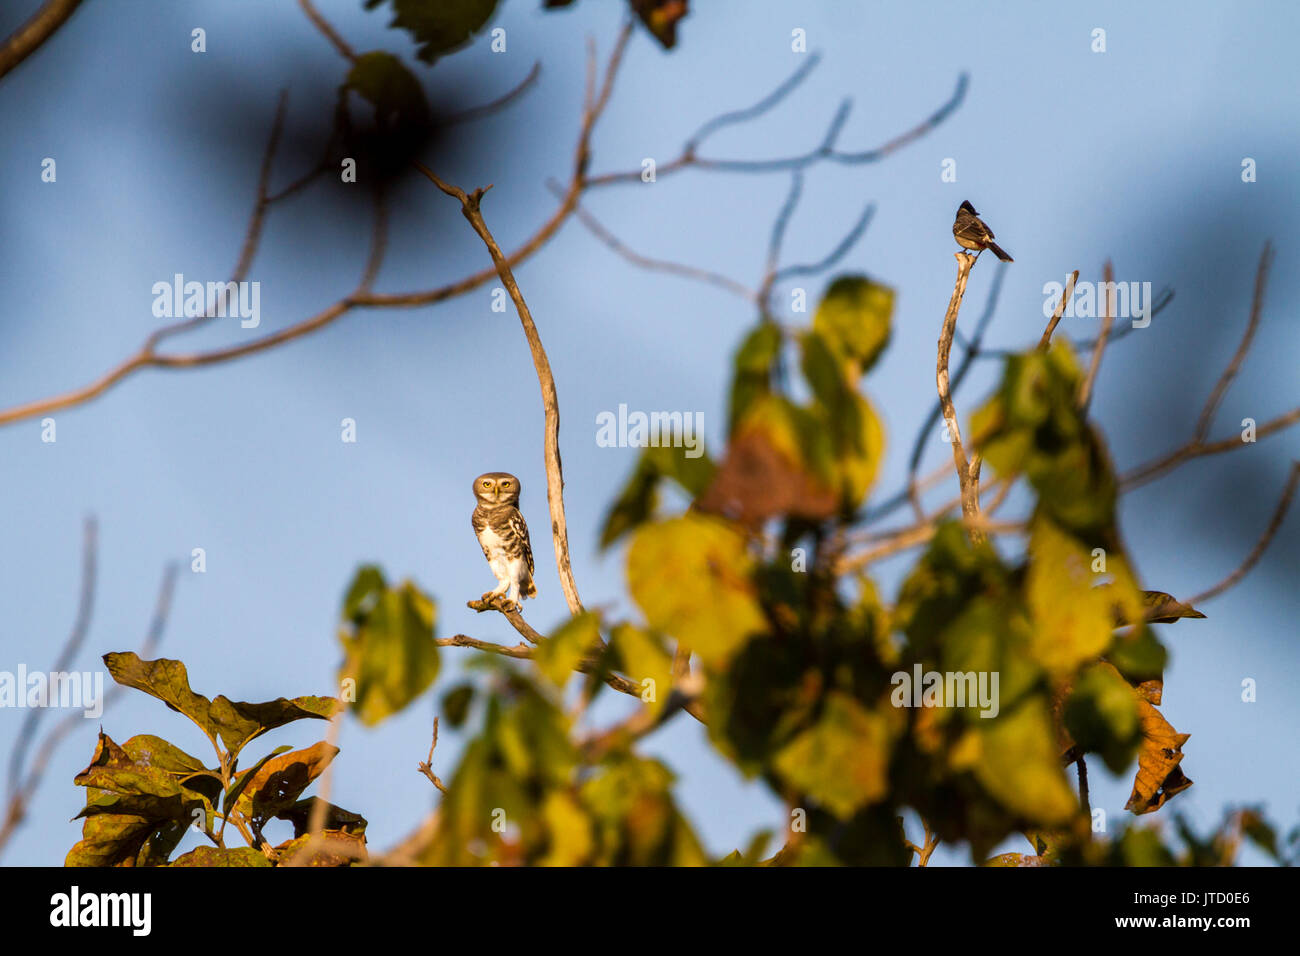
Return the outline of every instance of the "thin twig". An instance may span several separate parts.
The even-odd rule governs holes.
[[[26,816],[26,810],[41,782],[57,747],[76,728],[85,726],[84,714],[73,712],[53,727],[42,741],[19,787],[9,795],[9,801],[0,828],[0,852],[1,854],[14,833]],[[138,653],[142,659],[152,659],[162,638],[170,611],[177,571],[176,564],[170,564],[165,568],[152,619]],[[121,696],[126,689],[120,685],[114,685],[103,697],[103,710],[107,711]]]
[[[1248,322],[1236,352],[1217,382],[1202,411],[1195,430],[1195,439],[1200,442],[1207,436],[1215,413],[1223,397],[1235,378],[1251,345],[1259,324],[1267,281],[1273,257],[1271,242],[1265,242],[1258,264]]]
[[[1166,455],[1134,468],[1121,477],[1121,489],[1126,491],[1144,484],[1194,458],[1237,450],[1248,445],[1239,434],[1215,442],[1201,443],[1194,439],[1183,446]],[[1300,406],[1257,426],[1255,430],[1256,441],[1283,430],[1300,421]]]
[[[909,527],[878,533],[879,545],[866,551],[844,556],[835,565],[836,574],[853,572],[882,559],[929,542],[938,531],[939,521],[932,519]],[[971,531],[979,531],[981,535],[994,534],[1025,534],[1028,526],[1022,521],[991,521],[984,513],[972,518],[963,518],[961,523]]]
[[[1250,552],[1238,568],[1216,585],[1191,597],[1186,603],[1194,606],[1218,596],[1238,583],[1260,560],[1283,523],[1295,493],[1297,485],[1300,481],[1300,462],[1295,462],[1292,466],[1286,486],[1267,527]]]
[[[76,389],[0,411],[0,427],[89,402],[145,368],[187,369],[219,364],[269,350],[318,331],[354,309],[364,307],[413,308],[444,301],[472,291],[497,276],[496,268],[487,268],[448,284],[419,292],[382,294],[360,287],[318,313],[282,330],[239,345],[205,351],[176,354],[157,354],[152,346],[162,338],[195,327],[195,320],[173,324],[155,332],[137,352],[90,383]],[[573,176],[563,204],[523,243],[507,258],[512,267],[530,257],[554,235],[572,212],[583,187],[582,179],[590,152],[590,136],[608,100],[632,27],[625,23],[608,62],[600,94],[584,111],[575,157]],[[283,192],[265,197],[267,204],[285,196]],[[256,231],[250,223],[250,235]]]
[[[720,287],[752,303],[758,303],[759,295],[741,283],[724,275],[681,263],[644,256],[628,247],[606,228],[582,205],[575,205],[574,214],[593,235],[617,254],[638,267],[652,271],[659,271],[685,278],[700,281]],[[558,185],[552,181],[547,184],[557,195],[563,195]]]
[[[1114,319],[1115,304],[1112,300],[1114,284],[1114,272],[1112,263],[1108,259],[1103,268],[1103,292],[1101,305],[1102,311],[1102,330],[1092,351],[1089,369],[1080,387],[1077,405],[1086,413],[1090,401],[1092,390],[1111,331]]]
[[[317,28],[329,41],[342,56],[353,63],[357,61],[357,54],[333,27],[315,8],[310,0],[299,0],[300,5],[307,16]]]
[[[788,157],[760,160],[712,159],[698,156],[698,148],[705,138],[724,126],[752,119],[768,111],[804,80],[817,62],[811,58],[774,92],[752,107],[726,114],[711,120],[686,142],[680,155],[667,163],[657,165],[656,179],[691,168],[726,172],[761,173],[798,170],[824,160],[853,166],[878,162],[932,130],[946,119],[963,101],[968,85],[968,75],[960,74],[954,93],[933,114],[916,126],[879,147],[859,152],[838,150],[829,144],[830,136],[806,153]],[[583,185],[598,186],[641,181],[641,170],[629,170],[624,172],[607,173],[587,178]],[[844,107],[840,106],[830,127],[834,132],[844,121]]]
[[[509,91],[496,99],[482,105],[468,108],[438,119],[437,126],[445,128],[469,121],[476,120],[495,113],[507,106],[517,99],[533,85],[540,76],[541,62],[537,60],[529,72],[522,81]]]
[[[1060,321],[1077,282],[1080,270],[1075,269],[1071,275],[1062,294],[1061,298],[1040,339],[1038,346],[1038,351],[1046,351],[1050,346],[1052,335],[1057,325]]]
[[[417,767],[418,771],[426,776],[439,791],[446,795],[447,789],[440,779],[432,770],[432,759],[438,741],[439,723],[439,718],[435,716],[433,726],[432,740],[426,761],[420,763]]]
[[[92,515],[84,520],[81,568],[81,582],[77,607],[71,630],[56,660],[51,668],[51,672],[60,673],[68,671],[86,637],[93,611],[97,574],[97,521]],[[20,726],[8,767],[7,780],[7,792],[11,801],[20,789],[22,772],[27,751],[35,736],[39,723],[47,708],[29,708]]]
[[[78,9],[83,0],[49,0],[11,34],[0,47],[0,78],[6,75],[50,38]]]

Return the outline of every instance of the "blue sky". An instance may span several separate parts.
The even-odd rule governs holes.
[[[1012,254],[989,344],[1021,348],[1042,332],[1042,286],[1077,268],[1094,281],[1109,257],[1119,278],[1175,288],[1175,304],[1106,354],[1093,407],[1122,470],[1183,443],[1245,323],[1256,259],[1269,236],[1278,252],[1256,345],[1214,423],[1217,438],[1296,406],[1297,185],[1300,97],[1292,42],[1300,19],[1293,3],[763,3],[698,3],[668,55],[638,30],[594,142],[593,172],[638,169],[646,156],[665,163],[709,116],[751,104],[801,65],[790,32],[800,27],[823,60],[806,83],[774,112],[711,139],[706,155],[762,159],[816,145],[843,97],[854,103],[840,140],[845,150],[877,147],[931,113],[969,71],[967,99],[943,126],[877,165],[813,167],[786,243],[788,263],[820,259],[870,201],[877,214],[839,269],[864,272],[898,290],[893,342],[866,385],[885,421],[889,453],[879,492],[899,487],[913,437],[934,398],[934,343],[952,285],[952,212],[970,198]],[[547,527],[538,383],[514,313],[491,311],[491,285],[431,308],[358,311],[290,346],[212,369],[141,372],[93,403],[56,414],[58,442],[42,444],[38,420],[0,428],[6,503],[0,506],[0,670],[48,668],[74,617],[82,517],[100,520],[100,583],[82,666],[142,640],[164,562],[184,560],[163,653],[186,661],[196,690],[248,700],[331,690],[339,655],[333,632],[343,588],[359,562],[378,561],[392,578],[412,576],[439,600],[439,633],[514,642],[506,621],[463,606],[493,583],[469,528],[469,480],[480,471],[509,470],[523,479],[523,511],[535,529]],[[278,90],[290,90],[288,138],[272,181],[284,185],[313,161],[344,64],[293,5],[234,0],[173,5],[131,0],[85,6],[49,46],[1,82],[0,406],[8,407],[86,383],[131,353],[154,327],[151,286],[176,274],[221,280],[237,259]],[[635,460],[636,450],[596,447],[596,415],[619,408],[701,411],[713,447],[723,439],[724,364],[755,315],[745,302],[713,287],[632,268],[573,222],[517,273],[556,371],[574,571],[585,602],[623,612],[622,551],[597,552],[598,524]],[[1183,766],[1196,785],[1172,802],[1205,831],[1229,804],[1260,801],[1281,825],[1297,821],[1297,520],[1293,514],[1259,569],[1205,609],[1209,619],[1163,628],[1171,653],[1162,712],[1189,740]],[[504,55],[478,44],[420,72],[435,108],[449,112],[498,96],[542,61],[539,84],[511,109],[458,131],[437,154],[442,177],[468,187],[494,183],[483,210],[502,245],[511,249],[554,209],[546,178],[567,176],[577,130],[586,35],[608,52],[623,5],[586,0],[559,14],[510,0],[493,21],[508,32]],[[1124,499],[1123,530],[1147,585],[1185,596],[1210,586],[1236,566],[1266,522],[1300,444],[1298,430],[1193,465]],[[788,177],[693,172],[591,193],[589,208],[639,253],[698,264],[755,286]],[[299,321],[349,292],[359,275],[371,224],[365,208],[322,183],[273,210],[250,278],[261,282],[262,328],[244,331],[232,320],[183,342],[185,350],[236,342]],[[377,730],[344,726],[331,799],[368,816],[373,846],[395,842],[431,807],[431,789],[418,773],[435,704],[469,652],[448,649],[437,691]],[[781,820],[779,804],[713,756],[699,727],[681,718],[645,745],[679,772],[679,798],[710,849],[720,855]],[[486,255],[451,201],[413,177],[393,195],[393,246],[375,287],[389,293],[429,288],[486,265]],[[91,754],[96,724],[90,720],[58,753],[6,864],[57,864],[78,836],[82,794],[70,781]],[[132,694],[102,720],[114,740],[152,731],[202,755],[199,732],[152,700]],[[412,61],[413,46],[380,12],[323,0],[318,5],[358,50],[387,49]],[[543,631],[566,614],[548,542],[535,539],[541,595],[526,614]],[[1130,783],[1096,765],[1092,801],[1120,820]],[[995,266],[982,260],[971,281],[962,320],[979,315]],[[968,412],[999,370],[984,362],[957,397]],[[267,744],[310,745],[320,728],[298,724],[266,737]],[[0,711],[0,754],[7,760],[22,712]],[[462,741],[444,731],[434,768],[450,771]],[[614,720],[632,703],[604,699],[589,719]],[[879,579],[891,595],[907,562],[889,562]],[[1062,324],[1076,338],[1095,334],[1095,319]],[[187,571],[193,547],[207,550],[207,573]],[[936,431],[925,460],[931,468],[948,452]],[[58,183],[40,182],[42,158],[57,159]],[[340,442],[340,419],[356,419],[358,442]],[[193,27],[207,30],[207,54],[189,51]],[[1242,158],[1256,159],[1258,182],[1241,182]],[[1240,702],[1244,678],[1258,681],[1258,702]],[[943,847],[935,862],[965,862],[965,850]],[[957,183],[939,179],[947,158],[957,161]],[[1091,52],[1096,27],[1106,29],[1107,52]],[[28,11],[5,10],[5,31]]]

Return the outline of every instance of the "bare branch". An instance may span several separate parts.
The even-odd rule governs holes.
[[[835,563],[835,574],[854,572],[875,562],[929,542],[937,532],[942,514],[956,506],[956,501],[926,520],[905,528],[875,533],[867,539],[882,542],[875,547],[859,553],[845,556]],[[962,518],[962,524],[969,530],[983,535],[992,534],[1024,534],[1028,526],[1022,521],[999,522],[990,520],[986,515],[982,514],[971,518]]]
[[[1300,462],[1295,462],[1292,466],[1285,488],[1267,527],[1250,552],[1238,568],[1216,585],[1191,597],[1186,603],[1194,606],[1218,596],[1237,584],[1260,560],[1283,523],[1290,506],[1300,479]]]
[[[1113,294],[1114,271],[1112,263],[1108,259],[1103,268],[1103,285],[1104,293],[1102,297],[1102,329],[1092,352],[1089,369],[1080,387],[1078,402],[1078,407],[1086,413],[1090,400],[1093,385],[1099,370],[1100,363],[1109,338],[1115,317],[1112,298]]]
[[[1209,443],[1201,443],[1194,439],[1171,453],[1135,468],[1121,477],[1121,489],[1126,491],[1140,486],[1194,458],[1236,450],[1251,444],[1236,436]],[[1300,407],[1297,407],[1258,426],[1255,431],[1256,441],[1282,430],[1300,421]]]
[[[977,257],[963,252],[954,253],[958,261],[958,270],[953,292],[939,338],[936,371],[937,387],[944,417],[952,443],[952,453],[961,491],[961,503],[964,516],[968,519],[979,518],[978,481],[973,478],[961,437],[957,414],[951,398],[949,383],[949,358],[959,310],[971,269]],[[984,534],[979,528],[971,526],[967,529],[973,542],[984,540]]]
[[[636,252],[624,244],[581,205],[575,205],[574,214],[593,235],[617,254],[636,266],[652,271],[659,271],[685,278],[700,281],[720,287],[752,303],[758,303],[758,294],[748,288],[741,283],[724,275],[681,263],[647,257]],[[562,196],[557,183],[547,183],[551,190]]]
[[[78,9],[83,0],[48,0],[39,10],[11,34],[0,47],[0,78],[6,75],[50,38]]]
[[[1247,325],[1237,350],[1229,364],[1225,369],[1203,408],[1195,430],[1195,437],[1198,442],[1207,437],[1214,415],[1224,395],[1235,378],[1250,347],[1258,327],[1262,309],[1264,294],[1273,257],[1271,242],[1266,242],[1261,254],[1257,269],[1251,306]]]
[[[523,643],[511,646],[502,645],[484,641],[461,634],[456,634],[449,638],[436,638],[435,643],[441,647],[467,647],[518,659],[533,659],[533,648]]]
[[[26,811],[48,768],[49,763],[60,743],[76,729],[85,725],[85,715],[75,712],[67,715],[45,735],[24,777],[20,771],[21,784],[10,790],[8,803],[0,827],[0,853],[2,853],[13,834],[25,818]],[[178,567],[172,564],[165,568],[152,619],[138,653],[144,659],[151,659],[162,638],[170,609]],[[115,684],[104,696],[102,707],[106,712],[121,696],[125,688]]]
[[[55,672],[68,671],[87,634],[93,610],[97,573],[97,522],[92,515],[84,520],[83,531],[81,584],[77,608],[72,628],[51,670]],[[29,708],[19,729],[9,764],[7,778],[7,791],[11,799],[18,793],[27,750],[35,736],[40,719],[46,712],[46,708]]]
[[[878,162],[932,130],[946,119],[963,101],[968,85],[968,76],[962,73],[952,95],[926,120],[880,147],[860,152],[841,151],[834,148],[833,141],[844,120],[845,105],[838,108],[827,135],[818,146],[801,155],[764,160],[711,159],[698,156],[697,150],[704,138],[723,126],[755,118],[770,109],[805,79],[817,60],[809,59],[774,92],[752,107],[720,116],[707,123],[687,141],[678,157],[656,167],[656,177],[660,178],[690,168],[726,172],[759,173],[799,170],[824,160],[849,165],[857,165]],[[641,182],[640,169],[591,176],[584,181],[585,186],[599,187],[617,183]]]
[[[488,268],[432,290],[393,294],[375,294],[362,283],[350,294],[312,316],[282,330],[242,344],[208,351],[176,354],[157,354],[153,346],[164,337],[189,330],[210,317],[204,316],[171,325],[152,333],[140,350],[87,385],[51,397],[0,410],[0,427],[89,402],[144,368],[186,369],[219,364],[265,351],[317,332],[357,307],[389,307],[412,308],[440,302],[466,293],[497,277],[496,268]],[[562,205],[507,260],[512,267],[532,255],[554,235],[576,206],[590,150],[589,140],[596,122],[607,103],[632,26],[625,23],[608,62],[600,94],[584,112],[581,131],[576,148],[573,177]],[[265,186],[258,193],[269,205],[314,177],[314,173],[276,195],[265,195]],[[260,219],[250,225],[249,235],[260,235]]]
[[[571,569],[563,495],[563,480],[559,446],[559,403],[552,370],[537,329],[508,262],[486,224],[480,210],[481,199],[487,189],[477,189],[471,194],[444,182],[425,166],[416,162],[416,167],[442,191],[460,201],[463,214],[487,247],[501,280],[515,304],[532,356],[542,393],[545,416],[545,455],[552,534],[560,581],[571,615],[581,614],[583,610]]]
[[[318,29],[344,58],[355,63],[358,58],[356,53],[333,27],[316,9],[310,0],[299,0],[300,5],[306,15]]]
[[[1038,344],[1038,351],[1046,351],[1050,346],[1052,335],[1057,325],[1063,316],[1065,308],[1072,294],[1078,279],[1079,270],[1075,269],[1072,274],[1063,292],[1059,303],[1042,335]]]
[[[445,794],[447,790],[441,780],[432,770],[431,762],[438,741],[439,723],[439,718],[435,716],[433,726],[432,742],[426,760],[417,766],[418,771],[426,776],[439,791]]]
[[[937,399],[929,414],[922,424],[915,437],[909,463],[908,482],[906,488],[874,509],[868,520],[873,521],[893,511],[905,501],[911,501],[916,518],[920,521],[925,517],[920,495],[922,490],[934,482],[929,478],[918,481],[917,475],[924,452],[926,439],[942,414],[942,402]],[[976,324],[974,334],[969,344],[964,346],[964,355],[951,384],[951,393],[956,392],[974,363],[987,328],[996,310],[1005,276],[1005,265],[1001,265],[996,272],[985,308]],[[947,474],[947,465],[936,474],[940,477]],[[960,332],[954,327],[955,340],[960,338]]]
[[[438,125],[444,128],[479,119],[498,112],[523,95],[536,81],[541,73],[541,61],[536,61],[530,71],[520,83],[503,95],[485,104],[460,111],[438,119]]]

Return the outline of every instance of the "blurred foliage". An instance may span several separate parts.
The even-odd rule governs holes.
[[[436,837],[421,848],[419,861],[437,865],[907,865],[915,856],[902,824],[906,811],[918,812],[935,837],[968,846],[973,862],[999,866],[1229,863],[1244,839],[1283,862],[1290,858],[1258,811],[1240,811],[1205,838],[1178,819],[1172,842],[1155,829],[1126,826],[1109,841],[1096,834],[1066,770],[1094,753],[1116,774],[1137,766],[1127,810],[1149,814],[1192,784],[1180,768],[1186,740],[1159,713],[1165,652],[1151,625],[1203,615],[1162,592],[1142,589],[1119,541],[1115,480],[1100,437],[1076,406],[1078,366],[1066,347],[1011,357],[995,395],[974,419],[992,470],[1037,492],[1024,553],[1012,559],[956,521],[942,522],[887,606],[868,575],[842,571],[843,540],[870,493],[884,453],[884,436],[862,381],[889,341],[893,293],[863,276],[832,281],[807,328],[782,328],[765,319],[742,339],[732,370],[730,440],[718,464],[671,447],[646,448],[608,515],[601,544],[626,540],[627,586],[644,624],[590,610],[560,624],[523,662],[485,654],[486,678],[454,686],[441,699],[447,722],[468,735],[441,802]],[[135,736],[120,748],[104,735],[79,783],[88,789],[84,838],[68,855],[69,864],[161,865],[191,822],[210,835],[224,816],[255,835],[273,819],[294,820],[295,834],[264,862],[281,862],[309,840],[302,792],[338,752],[325,741],[295,752],[282,748],[240,773],[234,764],[243,745],[272,726],[333,713],[334,700],[307,697],[250,705],[193,693],[181,663],[108,655],[114,679],[154,695],[199,724],[218,751],[213,770],[159,738]],[[420,698],[437,679],[436,602],[411,581],[390,585],[377,566],[360,566],[343,599],[339,633],[343,698],[363,724],[374,725]],[[713,748],[747,777],[760,779],[790,810],[788,833],[773,853],[766,832],[721,860],[711,861],[673,798],[671,770],[635,753],[641,707],[649,729],[689,701],[698,701]],[[588,705],[609,679],[639,698],[630,724],[593,737],[574,733],[573,691]],[[328,832],[356,844],[355,852],[318,852],[318,865],[339,865],[364,857],[364,818],[331,807]],[[177,859],[177,865],[261,865],[249,851],[207,847]],[[987,859],[994,846],[1023,833],[1032,851]],[[663,515],[658,489],[673,483],[687,510]],[[786,353],[797,354],[801,382],[786,382]],[[679,672],[673,653],[693,659],[694,672]]]
[[[677,39],[676,29],[679,21],[689,13],[689,0],[628,0],[629,7],[647,29],[666,50],[675,47]],[[543,0],[543,8],[552,9],[572,6],[577,0]]]
[[[1169,839],[1160,827],[1125,825],[1109,840],[1099,835],[1066,770],[1094,754],[1114,773],[1135,773],[1127,811],[1150,814],[1191,785],[1181,766],[1186,740],[1160,713],[1166,652],[1152,625],[1205,616],[1170,595],[1143,587],[1122,543],[1116,504],[1119,487],[1101,435],[1078,406],[1081,369],[1066,343],[1009,357],[993,397],[973,415],[969,435],[998,479],[1026,482],[1034,497],[1025,552],[1010,557],[956,520],[941,522],[889,605],[865,571],[844,566],[847,546],[886,454],[884,429],[863,383],[890,341],[895,291],[859,273],[831,280],[806,327],[785,327],[765,316],[741,339],[730,370],[726,448],[717,459],[666,446],[644,448],[600,530],[601,548],[625,541],[627,586],[641,621],[590,610],[561,623],[522,661],[488,653],[474,659],[477,677],[443,691],[440,712],[466,739],[442,792],[435,834],[418,848],[418,861],[435,865],[907,865],[921,852],[904,833],[905,814],[919,813],[930,836],[966,846],[973,862],[996,866],[1229,864],[1247,840],[1281,863],[1295,862],[1300,829],[1282,842],[1257,808],[1234,810],[1206,837],[1177,816]],[[378,566],[363,565],[345,591],[339,622],[341,700],[310,696],[251,704],[195,694],[183,663],[113,653],[104,658],[114,679],[161,700],[202,729],[218,757],[213,768],[159,737],[138,734],[119,746],[104,733],[76,783],[87,788],[82,840],[68,852],[67,865],[166,865],[189,826],[212,842],[170,861],[175,866],[259,866],[283,863],[307,848],[316,816],[326,843],[314,845],[312,865],[345,865],[366,859],[364,817],[301,796],[339,753],[330,742],[279,748],[240,770],[241,751],[264,732],[299,720],[331,718],[344,705],[368,727],[410,707],[435,684],[439,671],[436,601],[410,580],[391,586]],[[708,856],[674,799],[672,770],[636,752],[639,737],[686,709],[706,723],[708,742],[744,776],[761,781],[788,809],[788,819],[717,861]],[[341,87],[337,127],[349,150],[368,135],[377,162],[399,165],[431,118],[419,80],[397,56],[379,51],[360,54]],[[425,64],[460,47],[491,20],[497,0],[390,0],[394,27],[410,31]],[[576,720],[608,684],[637,699],[626,722],[596,735],[575,733]],[[685,0],[629,0],[634,13],[665,48],[673,47]],[[354,131],[346,104],[351,92],[373,107],[375,129]],[[261,832],[275,820],[292,825],[293,837],[272,848]],[[1018,833],[1031,852],[988,855]],[[226,847],[227,823],[250,845]],[[664,511],[666,486],[683,510]]]
[[[486,25],[498,6],[498,0],[366,0],[365,7],[368,11],[388,3],[394,15],[388,26],[408,30],[418,47],[417,57],[426,64],[432,64],[439,57],[463,47]]]

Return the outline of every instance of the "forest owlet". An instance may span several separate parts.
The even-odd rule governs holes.
[[[533,580],[534,562],[526,523],[517,506],[521,488],[519,479],[509,473],[493,472],[483,474],[474,479],[473,488],[477,503],[472,515],[472,527],[499,585],[494,590],[483,594],[483,600],[490,600],[495,596],[505,595],[509,603],[518,609],[521,597],[536,597],[537,589]]]

